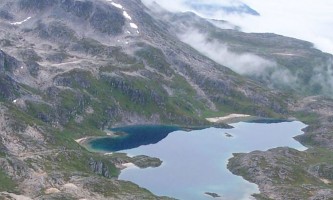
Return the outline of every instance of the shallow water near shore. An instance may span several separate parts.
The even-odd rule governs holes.
[[[254,184],[248,182],[238,176],[233,175],[227,168],[228,159],[232,157],[232,153],[244,153],[256,150],[267,150],[271,148],[288,146],[300,150],[305,150],[306,148],[292,138],[303,133],[301,129],[307,126],[300,122],[294,121],[292,122],[270,123],[248,123],[242,122],[231,125],[236,128],[230,129],[225,129],[211,128],[187,132],[178,130],[167,134],[161,139],[147,145],[142,145],[131,149],[119,151],[133,156],[138,155],[146,155],[160,158],[163,162],[162,166],[156,168],[140,169],[136,167],[131,167],[123,170],[118,179],[131,181],[142,187],[146,188],[158,195],[168,196],[180,199],[203,200],[213,198],[205,194],[206,192],[215,193],[222,197],[218,199],[239,200],[251,199],[251,194],[255,193],[259,193],[258,187]],[[160,127],[156,127],[146,126],[150,133],[154,128],[157,133]],[[97,142],[94,146],[98,146]]]

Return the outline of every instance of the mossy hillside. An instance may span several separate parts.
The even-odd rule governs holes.
[[[60,98],[60,101],[57,107],[57,111],[59,112],[60,117],[65,117],[71,119],[71,117],[78,115],[84,112],[86,107],[88,106],[91,101],[91,100],[90,96],[84,93],[80,93],[75,91],[69,90],[63,90],[59,93],[57,98]]]
[[[166,60],[166,58],[164,54],[161,50],[149,45],[143,44],[138,44],[143,48],[136,52],[136,55],[146,61],[147,64],[151,67],[156,69],[157,71],[162,73],[168,76],[170,76],[174,74],[172,70],[170,69],[170,65]]]
[[[57,102],[58,108],[61,112],[58,118],[62,124],[72,123],[77,116],[83,116],[84,122],[99,128],[104,128],[115,122],[120,122],[122,113],[130,113],[139,115],[148,118],[154,114],[158,114],[162,120],[161,122],[170,123],[186,123],[203,122],[205,117],[209,117],[210,112],[215,115],[227,113],[238,112],[269,117],[281,116],[281,114],[286,112],[284,108],[275,109],[274,103],[284,105],[282,101],[269,99],[266,103],[272,101],[271,105],[262,106],[261,99],[251,99],[243,94],[219,82],[209,81],[201,81],[202,77],[195,77],[196,81],[202,82],[201,86],[209,97],[217,106],[217,111],[213,110],[207,106],[207,101],[199,97],[191,85],[181,76],[176,74],[169,63],[168,59],[164,54],[162,50],[144,43],[138,43],[134,55],[125,54],[122,49],[118,47],[108,47],[95,40],[86,39],[82,39],[80,49],[85,49],[84,51],[89,54],[97,49],[101,51],[99,55],[106,56],[111,59],[109,64],[102,66],[98,75],[82,70],[73,70],[57,76],[54,80],[56,85],[68,87],[70,90],[59,92],[62,102]],[[88,115],[83,112],[90,106],[94,112]],[[267,92],[258,87],[254,93]],[[168,94],[164,86],[170,89],[172,94]],[[147,70],[146,66],[157,71]],[[186,120],[180,121],[183,115]],[[128,72],[133,73],[133,75],[125,74]],[[81,105],[74,105],[79,101]],[[240,76],[238,82],[243,80]],[[193,73],[190,69],[188,73]]]
[[[33,116],[30,124],[35,124],[33,118],[41,119],[37,123],[41,121],[47,123],[55,123],[58,121],[68,129],[72,131],[73,138],[77,138],[85,135],[101,135],[105,134],[102,129],[113,123],[120,121],[122,112],[138,113],[143,116],[149,117],[154,114],[161,114],[162,122],[175,124],[188,125],[185,123],[206,123],[203,118],[200,119],[202,113],[209,110],[203,101],[197,97],[196,92],[187,82],[182,76],[176,75],[171,78],[171,81],[164,81],[165,85],[172,89],[172,93],[171,97],[161,85],[161,80],[148,80],[143,78],[127,76],[123,77],[103,75],[96,77],[89,72],[80,70],[74,70],[55,78],[57,85],[65,86],[69,89],[55,90],[57,92],[47,92],[53,95],[42,95],[46,102],[55,102],[55,104],[48,104],[41,102],[34,102],[26,101],[27,106],[26,109],[27,114]],[[83,120],[79,122],[76,120],[79,115]],[[91,108],[92,112],[87,111]]]
[[[309,184],[325,188],[333,188],[333,185],[325,183],[318,178],[324,178],[333,181],[331,174],[333,170],[332,168],[328,168],[327,167],[328,171],[324,171],[320,166],[328,165],[326,166],[332,166],[333,160],[333,152],[327,149],[323,148],[311,148],[305,152],[297,153],[297,157],[303,159],[303,163],[304,164],[300,165],[296,163],[292,165],[287,165],[292,167],[294,173],[291,173],[290,179],[292,180],[289,184],[300,186],[304,184]],[[319,171],[314,172],[319,174],[319,177],[314,176],[310,173],[314,173],[313,169],[312,171],[313,166],[319,166],[318,168],[314,167]],[[280,158],[279,161],[282,164],[286,162],[285,158]]]
[[[258,103],[250,102],[242,93],[230,92],[223,96],[217,96],[213,99],[217,106],[217,111],[213,111],[206,105],[206,101],[199,98],[196,92],[182,76],[178,75],[173,75],[169,80],[157,79],[148,79],[126,75],[118,76],[116,75],[102,74],[98,77],[94,76],[90,72],[81,70],[74,70],[54,78],[57,85],[64,86],[69,89],[58,90],[50,97],[43,96],[47,101],[56,103],[51,106],[47,104],[32,102],[28,103],[28,111],[31,115],[40,119],[45,122],[59,122],[74,131],[76,136],[80,134],[78,130],[83,130],[84,135],[91,133],[99,135],[103,132],[95,130],[108,128],[113,124],[121,121],[123,113],[130,113],[140,115],[149,119],[153,114],[158,114],[162,123],[185,125],[196,125],[206,123],[204,118],[216,115],[222,115],[235,112],[256,115],[280,118],[284,116],[276,113],[283,111],[274,112],[270,107],[261,107]],[[172,91],[170,95],[163,86],[164,85]],[[79,116],[82,120],[77,120]]]
[[[46,123],[34,116],[30,115],[30,113],[26,112],[26,111],[16,106],[11,103],[6,103],[4,104],[10,111],[8,115],[14,119],[16,119],[11,121],[10,126],[13,130],[21,131],[25,129],[27,125],[28,126],[33,126],[31,127],[38,126],[45,126],[46,124]]]
[[[14,118],[20,121],[19,126],[14,123],[9,125],[15,129],[23,131],[27,125],[34,127],[39,127],[43,132],[48,139],[48,145],[50,154],[47,154],[47,152],[42,152],[42,154],[45,159],[44,166],[47,171],[51,173],[55,170],[58,171],[62,171],[65,173],[69,173],[78,172],[87,174],[91,174],[93,173],[88,164],[92,161],[98,161],[102,162],[107,166],[110,176],[116,177],[119,173],[119,170],[115,168],[113,164],[104,157],[98,154],[94,154],[89,152],[76,142],[74,141],[74,137],[78,135],[83,135],[80,133],[76,133],[71,129],[66,127],[61,131],[55,128],[52,128],[49,123],[44,122],[40,119],[36,118],[31,115],[27,115],[26,111],[16,108],[17,109],[12,108],[9,117]],[[98,129],[91,129],[100,134]],[[34,142],[33,140],[29,141],[29,140],[25,142]],[[91,132],[91,134],[95,132]]]
[[[119,171],[109,159],[109,158],[102,155],[89,152],[73,140],[73,136],[75,136],[70,128],[66,128],[62,131],[49,127],[48,123],[46,123],[38,119],[26,114],[24,110],[17,109],[14,113],[11,113],[12,117],[19,117],[23,127],[27,124],[33,125],[43,126],[49,134],[49,149],[50,153],[48,156],[47,152],[43,152],[43,166],[47,173],[51,174],[55,172],[60,172],[65,181],[69,181],[73,175],[77,176],[78,175],[85,177],[89,177],[91,180],[87,183],[90,190],[94,192],[99,192],[107,197],[113,197],[115,198],[128,195],[133,195],[140,196],[144,199],[156,199],[156,197],[150,192],[132,183],[123,181],[119,181],[115,184],[111,179],[102,177],[101,174],[95,174],[91,167],[91,162],[100,162],[107,167],[109,177],[116,177],[119,175]],[[15,192],[16,183],[0,170],[0,191]],[[28,159],[27,164],[37,162],[38,165],[41,166],[40,160]]]
[[[9,76],[5,74],[1,73],[0,74],[0,101],[4,102],[5,101],[11,101],[17,97],[20,96],[19,87],[17,83]]]
[[[333,177],[331,174],[333,170],[333,165],[331,164],[333,161],[332,151],[322,148],[312,148],[304,152],[297,151],[292,149],[284,150],[278,148],[268,151],[280,152],[271,157],[266,153],[251,152],[250,158],[253,162],[252,164],[255,169],[255,173],[263,173],[270,181],[273,186],[278,187],[287,194],[299,191],[299,198],[306,199],[312,196],[311,190],[306,188],[329,189],[333,189],[333,185],[329,182],[324,182],[323,178],[329,181],[333,181]],[[232,172],[243,177],[247,180],[257,183],[254,173],[253,169],[248,168],[239,163],[243,156],[248,156],[245,154],[234,154],[234,157],[229,160],[228,167]],[[261,196],[264,200],[267,196]],[[309,187],[304,187],[306,185]]]
[[[205,122],[204,117],[220,116],[234,112],[265,116],[288,116],[284,97],[280,98],[279,94],[273,95],[271,91],[253,87],[252,83],[228,71],[222,66],[216,66],[218,76],[214,80],[208,75],[201,77],[196,75],[204,73],[183,68],[182,64],[186,64],[188,68],[199,66],[210,68],[215,67],[206,58],[201,56],[195,51],[188,51],[185,45],[179,41],[167,31],[169,24],[154,19],[139,6],[136,11],[136,2],[126,7],[140,22],[141,31],[139,37],[124,35],[125,39],[129,41],[129,45],[124,45],[124,49],[105,45],[113,40],[110,36],[126,31],[123,27],[123,16],[120,10],[102,1],[44,1],[32,0],[28,10],[36,11],[43,10],[28,22],[34,30],[20,28],[28,26],[17,26],[17,32],[11,27],[3,27],[3,31],[10,37],[13,47],[6,49],[15,55],[17,47],[34,49],[39,57],[28,52],[21,56],[25,59],[40,60],[40,68],[36,67],[35,76],[43,69],[43,75],[53,76],[61,72],[46,91],[37,91],[41,88],[23,90],[29,95],[23,95],[16,87],[16,81],[21,81],[17,73],[11,75],[15,81],[4,81],[0,91],[5,91],[4,100],[13,116],[15,130],[13,134],[18,135],[18,142],[31,142],[25,147],[35,149],[38,144],[25,140],[20,134],[27,124],[42,131],[45,136],[45,151],[36,153],[40,160],[31,159],[31,168],[37,165],[51,174],[59,172],[68,178],[82,175],[83,179],[96,178],[96,183],[87,180],[85,188],[93,187],[98,191],[116,199],[124,198],[117,195],[129,191],[128,199],[134,198],[132,194],[136,194],[137,199],[154,199],[153,195],[143,192],[142,189],[130,183],[106,179],[91,172],[89,165],[92,159],[97,162],[101,161],[108,167],[113,177],[117,172],[110,163],[101,156],[89,153],[73,140],[84,136],[105,135],[104,129],[116,124],[125,123],[131,120],[135,123],[146,117],[148,124],[151,117],[158,118],[160,123],[173,124],[199,124]],[[263,55],[268,49],[264,47],[259,47],[254,42],[245,50],[256,49]],[[75,62],[80,69],[69,71],[56,64],[72,63],[68,67],[75,67]],[[19,13],[20,9],[14,11],[9,6],[7,11],[13,13],[13,20],[25,13]],[[198,96],[196,89],[187,80],[200,87],[207,94]],[[67,55],[56,55],[53,60],[47,59],[56,51],[64,51]],[[137,46],[134,42],[137,38],[150,44]],[[217,110],[211,110],[206,98],[216,104]],[[307,81],[311,80],[307,75],[313,71],[309,71],[299,75]],[[320,168],[323,174],[328,174],[325,166],[321,164]],[[175,68],[182,69],[183,76],[177,75]],[[15,68],[6,64],[7,72]],[[269,163],[261,162],[262,167],[268,167]],[[304,63],[298,62],[296,66],[301,68]],[[21,96],[16,105],[12,101]],[[291,60],[284,63],[282,58],[281,65],[295,61]],[[311,178],[305,177],[304,181],[310,182]],[[52,46],[49,53],[46,46]],[[192,61],[199,65],[191,66]],[[242,50],[231,49],[238,53]],[[61,9],[62,5],[66,7],[65,11]],[[313,90],[321,91],[317,86]],[[12,38],[20,38],[16,42]],[[259,46],[266,45],[262,41]],[[280,43],[272,43],[273,47]],[[92,38],[79,38],[83,36]],[[35,94],[42,98],[36,98]],[[139,196],[143,193],[147,195]]]
[[[311,112],[307,112],[301,111],[303,112],[295,112],[294,115],[296,118],[306,124],[315,124],[317,123],[319,119],[319,115],[315,113]]]
[[[205,115],[210,114],[214,115],[219,114],[222,110],[222,114],[238,113],[242,113],[256,116],[276,118],[282,118],[288,116],[287,105],[285,102],[289,97],[279,96],[282,98],[275,98],[274,96],[266,95],[265,94],[268,94],[268,91],[258,87],[251,91],[253,94],[253,96],[246,96],[243,92],[235,90],[231,90],[229,86],[208,81],[204,84],[202,86],[207,93],[211,95],[212,101],[216,104],[218,112],[215,113],[215,114],[210,111]],[[244,84],[240,78],[239,84]],[[259,94],[263,94],[265,95],[257,95]]]
[[[330,66],[329,61],[331,59],[329,55],[313,48],[313,47],[310,43],[290,38],[286,38],[282,39],[281,36],[270,34],[253,34],[245,36],[243,33],[236,32],[234,35],[232,31],[219,31],[211,29],[210,37],[229,45],[230,49],[233,51],[241,53],[250,52],[277,63],[275,68],[268,69],[262,74],[267,73],[268,78],[269,77],[278,70],[291,72],[290,73],[297,80],[291,84],[287,84],[282,82],[278,82],[271,78],[267,81],[264,77],[256,76],[248,76],[265,84],[269,84],[276,88],[286,91],[293,91],[303,95],[320,95],[318,94],[332,95],[331,90],[329,87],[329,79],[328,75]],[[284,56],[278,53],[288,53],[295,54],[295,56]],[[315,77],[322,77],[321,82]]]
[[[232,89],[220,82],[204,81],[201,86],[216,105],[218,110],[211,110],[204,99],[200,98],[194,89],[182,76],[175,74],[162,50],[143,43],[138,43],[139,49],[132,56],[124,53],[121,48],[113,47],[107,47],[95,40],[87,39],[81,39],[82,48],[87,53],[99,49],[113,60],[113,65],[107,65],[100,67],[100,74],[94,75],[87,71],[77,69],[59,75],[53,80],[57,86],[63,86],[68,89],[53,88],[41,95],[46,102],[53,102],[49,104],[33,102],[28,103],[28,113],[44,122],[51,123],[59,123],[67,126],[74,130],[81,129],[74,127],[78,124],[88,130],[99,135],[94,129],[103,129],[121,120],[124,113],[141,116],[148,118],[155,114],[159,115],[162,123],[180,124],[195,123],[204,123],[204,117],[235,112],[271,117],[280,116],[285,112],[284,108],[275,109],[274,101],[284,106],[283,101],[273,100],[271,105],[262,106],[259,99],[251,99],[243,94]],[[132,72],[141,74],[141,76],[128,75],[122,72]],[[153,72],[145,69],[145,65],[157,70]],[[255,92],[267,92],[258,87]],[[167,91],[165,87],[169,88],[172,92]],[[240,76],[238,81],[243,82]],[[194,79],[201,79],[199,76]]]
[[[42,103],[38,103],[26,102],[27,113],[31,114],[31,116],[42,120],[42,121],[47,123],[50,122],[50,116],[54,115],[53,114],[53,109],[51,105],[46,104]]]
[[[87,97],[94,97],[87,101],[85,107],[92,107],[94,111],[90,116],[98,117],[94,119],[100,119],[98,123],[107,119],[115,121],[120,120],[120,116],[121,112],[126,112],[137,113],[144,116],[149,117],[153,114],[157,114],[172,113],[179,110],[184,110],[182,104],[187,104],[192,106],[185,112],[189,117],[198,118],[196,111],[198,109],[204,108],[204,104],[198,100],[195,99],[195,92],[182,77],[178,76],[179,75],[173,77],[170,82],[165,82],[165,84],[175,88],[175,98],[169,96],[163,87],[160,80],[150,80],[139,77],[123,76],[124,77],[105,75],[102,74],[100,78],[94,76],[88,72],[82,71],[74,71],[57,78],[58,84],[64,85],[82,93],[87,94]],[[71,97],[72,98],[63,98],[65,107],[72,108],[78,107],[71,104],[79,102]],[[182,83],[182,87],[174,87],[177,83]],[[93,118],[87,115],[88,119],[93,119]],[[197,106],[200,108],[195,108]]]
[[[253,194],[252,196],[256,198],[258,200],[274,200],[269,198],[268,198],[263,195],[259,194]]]
[[[181,14],[174,14],[171,19],[171,22],[180,25],[176,30],[178,32],[187,32],[188,30],[182,27],[191,27],[206,35],[206,42],[210,42],[214,44],[219,43],[223,46],[227,46],[228,50],[236,54],[250,54],[257,55],[271,62],[275,67],[268,67],[260,73],[250,74],[244,74],[248,77],[270,87],[288,92],[293,92],[302,95],[315,95],[322,94],[332,96],[332,90],[330,82],[331,79],[329,75],[332,67],[332,56],[317,49],[315,49],[312,43],[292,38],[285,37],[270,33],[244,33],[236,29],[220,29],[213,24],[193,15],[186,13]],[[283,74],[284,80],[276,78],[276,74]]]
[[[91,167],[92,162],[98,162],[103,163],[103,168],[104,166],[108,172],[102,172],[109,176],[105,178],[118,177],[120,170],[116,168],[114,164],[110,162],[107,158],[97,154],[91,153],[81,149],[82,150],[67,150],[61,151],[54,156],[45,157],[45,161],[44,165],[45,169],[48,173],[52,173],[55,171],[61,172],[66,175],[68,180],[72,175],[77,173],[83,176],[104,176],[104,174],[99,174],[99,172],[95,171]]]
[[[61,176],[64,181],[70,181],[73,176],[80,176],[89,179],[84,187],[88,187],[90,191],[99,192],[106,197],[119,198],[127,195],[131,196],[135,195],[144,199],[156,199],[156,197],[149,191],[129,182],[123,181],[117,181],[104,177],[97,172],[92,171],[91,164],[93,162],[103,163],[103,167],[107,167],[107,171],[108,177],[117,177],[120,172],[109,159],[109,158],[102,155],[89,152],[73,140],[73,130],[66,128],[61,131],[48,126],[49,124],[31,116],[26,114],[24,110],[18,109],[13,113],[10,113],[10,117],[19,117],[22,126],[26,126],[28,124],[41,126],[47,131],[48,137],[48,150],[41,152],[41,157],[43,157],[43,161],[34,159],[27,159],[26,162],[27,166],[33,166],[33,164],[44,167],[42,168],[50,175],[61,172]],[[4,172],[0,170],[0,191],[15,192],[16,185],[15,181],[11,180]]]
[[[151,200],[162,199],[160,200],[166,199],[166,200],[171,198],[163,197],[158,197],[154,196],[151,192],[146,189],[142,188],[137,185],[127,181],[117,181],[117,182],[116,186],[112,180],[103,179],[105,180],[99,180],[95,182],[92,180],[90,184],[86,183],[85,187],[89,187],[92,191],[97,193],[102,194],[106,197],[116,199],[126,198],[131,199],[134,195],[136,199],[144,199]]]
[[[117,67],[114,63],[110,63],[104,66],[100,67],[100,73],[103,74],[118,72],[119,72],[119,66],[121,66],[121,71],[122,73],[131,72],[140,72],[140,71],[145,69],[145,65],[144,65],[143,61],[131,61],[132,58],[127,56],[122,59],[126,59],[126,62],[123,61],[118,64]],[[119,62],[118,59],[117,62]]]
[[[16,189],[15,189],[17,185],[4,171],[0,168],[0,192],[16,192]]]

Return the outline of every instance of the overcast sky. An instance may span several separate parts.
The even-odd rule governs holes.
[[[207,17],[218,19],[223,19],[241,27],[244,32],[271,32],[283,35],[301,39],[309,41],[315,44],[315,46],[323,51],[333,54],[333,0],[241,0],[255,10],[260,13],[261,16],[238,15],[228,15],[224,13],[212,13],[212,15]],[[186,0],[172,0],[172,4],[169,0],[154,0],[158,3],[169,10],[174,11],[188,11],[189,9],[184,2]],[[239,0],[201,0],[203,3],[212,2],[226,5],[237,4]],[[142,0],[147,3],[153,1],[153,0]]]

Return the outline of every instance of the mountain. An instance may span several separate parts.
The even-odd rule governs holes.
[[[3,43],[8,44],[2,48],[4,54],[15,58],[13,63],[9,63],[4,74],[12,79],[18,85],[31,87],[29,89],[12,91],[6,99],[8,102],[24,100],[29,102],[35,111],[42,117],[44,122],[63,125],[71,121],[74,116],[85,114],[84,110],[89,107],[98,112],[94,112],[87,122],[94,124],[99,128],[103,128],[120,121],[124,123],[139,122],[150,122],[153,115],[156,123],[160,122],[197,124],[205,113],[214,112],[218,113],[230,108],[263,116],[285,113],[283,102],[274,100],[277,95],[251,81],[243,78],[227,68],[217,64],[203,56],[188,46],[182,43],[175,37],[165,30],[167,24],[156,21],[144,11],[141,4],[137,3],[123,10],[107,2],[99,1],[93,3],[89,1],[35,1],[22,0],[15,4],[2,2],[8,13],[13,10],[21,10],[19,17],[13,12],[8,14],[13,18],[3,22]],[[34,89],[38,89],[43,94],[35,94]],[[13,23],[28,20],[17,26]],[[29,106],[24,103],[22,107]]]
[[[0,199],[19,199],[25,197],[37,199],[169,199],[166,197],[158,197],[133,183],[117,180],[119,173],[117,166],[132,158],[121,156],[111,158],[101,154],[91,153],[78,144],[75,139],[92,136],[105,136],[108,128],[122,125],[139,124],[168,124],[186,126],[217,126],[208,122],[204,118],[225,115],[231,113],[241,113],[264,117],[286,118],[295,116],[314,124],[307,116],[320,115],[325,123],[329,117],[322,112],[314,114],[309,104],[313,107],[324,104],[330,109],[330,100],[303,101],[296,95],[268,88],[265,82],[240,75],[204,55],[194,48],[180,40],[177,33],[181,28],[182,23],[198,23],[209,28],[209,34],[220,31],[226,34],[235,43],[235,47],[247,48],[254,52],[254,42],[272,51],[277,43],[287,49],[295,44],[311,53],[314,52],[323,57],[327,56],[314,49],[306,42],[274,35],[256,35],[218,29],[205,20],[196,16],[186,21],[187,14],[178,16],[170,13],[161,15],[146,7],[138,0],[2,0],[0,4],[0,130]],[[327,148],[324,143],[311,134],[320,127],[315,127],[303,138],[299,138],[307,144],[316,141],[317,147]],[[285,66],[293,67],[293,60],[284,59]],[[319,187],[317,182],[310,182],[315,190]],[[269,47],[264,46],[267,41],[272,41]],[[325,139],[327,133],[321,133]],[[237,174],[238,170],[230,170]],[[264,43],[260,38],[266,38]]]
[[[206,56],[244,76],[268,86],[271,88],[299,94],[304,96],[311,95],[321,95],[332,96],[332,82],[333,56],[316,49],[312,43],[271,33],[245,33],[240,31],[238,27],[234,27],[227,22],[221,20],[218,25],[215,21],[211,21],[203,19],[191,13],[174,13],[176,14],[165,13],[163,18],[173,24],[172,31],[176,35],[183,41],[199,51]]]
[[[239,1],[236,1],[224,3],[223,1],[219,3],[215,2],[211,2],[195,1],[191,0],[189,1],[185,1],[184,4],[189,6],[190,9],[200,14],[202,14],[206,16],[214,16],[214,14],[224,13],[227,14],[244,14],[256,16],[260,16],[260,14],[256,11],[244,3]]]

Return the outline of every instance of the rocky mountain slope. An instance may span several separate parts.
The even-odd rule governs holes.
[[[199,17],[192,13],[178,13],[174,14],[166,13],[153,9],[157,16],[172,23],[171,29],[180,39],[217,62],[226,66],[232,69],[236,72],[247,77],[260,82],[272,88],[307,96],[312,95],[321,95],[332,96],[332,80],[333,56],[323,52],[315,48],[312,43],[282,36],[270,33],[245,33],[238,30],[239,28],[232,25],[225,21],[207,20]],[[219,27],[227,27],[223,30]]]
[[[119,171],[116,167],[122,160],[88,152],[76,143],[73,139],[95,135],[105,135],[104,130],[110,127],[131,124],[176,124],[190,126],[209,125],[205,118],[236,112],[266,117],[288,117],[301,112],[307,105],[296,107],[297,97],[267,88],[264,84],[242,77],[223,65],[218,64],[183,42],[175,35],[176,25],[163,18],[158,18],[138,0],[2,0],[0,4],[0,134],[0,199],[18,199],[24,197],[34,199],[163,199],[131,183],[117,180]],[[300,42],[288,38],[278,37],[283,41]]]

